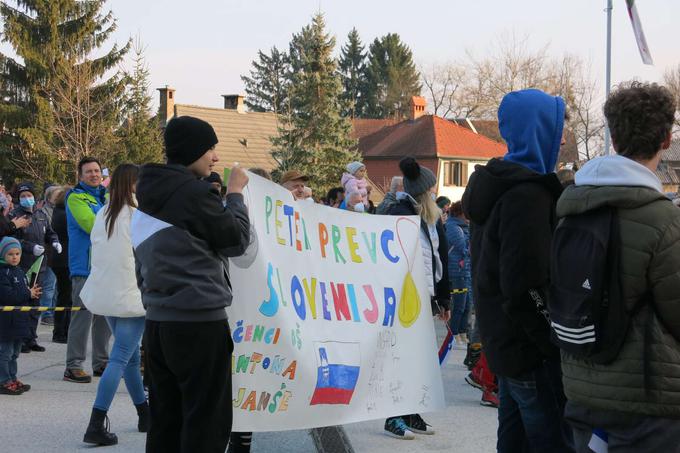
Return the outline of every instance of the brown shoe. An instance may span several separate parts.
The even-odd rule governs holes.
[[[65,381],[77,383],[91,383],[92,377],[82,370],[76,369],[66,369],[64,373],[63,380]]]

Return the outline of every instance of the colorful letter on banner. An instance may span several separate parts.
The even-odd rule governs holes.
[[[353,213],[303,201],[294,201],[289,191],[256,175],[249,174],[250,181],[244,193],[251,221],[251,240],[245,256],[230,259],[230,275],[234,297],[228,312],[234,347],[232,362],[234,431],[271,431],[337,425],[404,414],[442,410],[445,405],[432,316],[419,241],[419,218],[413,217],[380,216]]]

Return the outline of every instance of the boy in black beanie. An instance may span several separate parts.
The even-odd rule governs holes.
[[[131,227],[132,242],[135,250],[138,283],[146,311],[145,351],[150,382],[151,425],[147,437],[146,452],[224,452],[228,442],[232,419],[231,388],[231,355],[233,348],[225,307],[231,304],[232,296],[228,270],[228,257],[243,255],[249,241],[249,219],[242,192],[248,181],[246,173],[238,167],[233,168],[227,186],[226,206],[222,205],[220,197],[203,178],[208,177],[218,159],[214,147],[218,141],[213,129],[207,122],[191,117],[179,117],[168,122],[164,136],[168,165],[150,164],[142,168],[137,187],[138,210],[134,214]]]

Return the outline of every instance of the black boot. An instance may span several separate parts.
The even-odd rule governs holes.
[[[468,342],[467,348],[467,352],[466,356],[464,360],[464,365],[471,371],[474,367],[479,359],[481,355],[481,345],[478,343],[472,344]]]
[[[142,433],[147,433],[149,429],[150,416],[148,402],[144,401],[146,402],[136,405],[135,406],[137,411],[138,417],[138,431]]]
[[[83,442],[92,444],[108,446],[117,444],[118,442],[117,436],[113,433],[109,432],[109,423],[106,411],[99,410],[93,407],[92,411],[90,421],[84,436]]]

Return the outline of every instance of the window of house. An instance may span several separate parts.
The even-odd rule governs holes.
[[[454,161],[452,162],[444,162],[444,186],[465,186],[467,183],[467,162]]]

